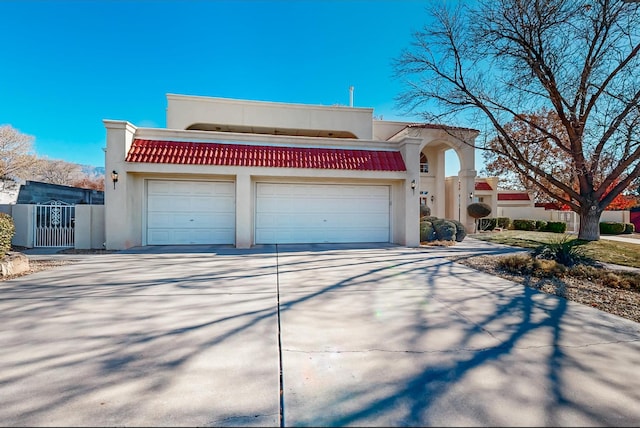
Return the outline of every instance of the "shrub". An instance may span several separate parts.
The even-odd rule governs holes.
[[[491,206],[485,203],[479,202],[475,202],[477,203],[472,203],[467,206],[467,211],[468,215],[475,219],[486,217],[491,213]]]
[[[514,219],[512,223],[514,229],[519,230],[531,231],[535,230],[536,226],[536,222],[535,220],[523,219]]]
[[[519,275],[533,275],[542,278],[549,278],[563,275],[566,271],[566,267],[553,260],[538,259],[528,254],[519,254],[501,257],[498,263],[498,267],[506,272]]]
[[[1,256],[7,253],[11,250],[11,242],[15,234],[15,226],[13,220],[11,216],[5,213],[0,213],[0,256]]]
[[[616,222],[600,222],[599,226],[601,234],[614,235],[620,234],[625,231],[625,227],[624,223]]]
[[[431,216],[431,208],[426,205],[420,205],[420,217],[429,216]]]
[[[567,226],[566,222],[548,222],[546,226],[545,231],[551,232],[554,233],[565,233],[566,231]]]
[[[456,233],[455,238],[456,242],[462,242],[466,236],[466,229],[465,227],[460,221],[456,220],[448,219],[448,221],[454,224],[456,228]]]
[[[456,225],[450,221],[442,219],[438,219],[432,223],[436,233],[438,240],[451,241],[455,240],[456,234]]]
[[[624,223],[625,229],[623,233],[626,234],[633,234],[635,231],[635,225],[632,223]]]
[[[508,229],[510,227],[511,223],[511,221],[509,217],[498,217],[497,220],[497,227],[504,229]]]
[[[585,242],[571,237],[568,235],[563,235],[562,237],[550,241],[549,243],[543,244],[538,247],[532,252],[532,256],[540,259],[553,260],[565,266],[570,267],[580,263],[584,263],[588,261],[585,251],[583,246]]]
[[[535,230],[541,231],[545,231],[546,230],[547,222],[543,220],[535,220]]]
[[[420,221],[420,242],[430,242],[436,240],[436,234],[435,230],[431,221]]]

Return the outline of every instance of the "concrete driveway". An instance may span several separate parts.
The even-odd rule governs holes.
[[[633,322],[452,263],[448,255],[511,250],[469,238],[454,247],[420,249],[391,246],[269,246],[245,250],[217,247],[148,247],[114,254],[77,257],[78,263],[0,283],[0,426],[637,426],[640,421],[640,324]]]

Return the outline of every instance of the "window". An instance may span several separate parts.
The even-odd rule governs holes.
[[[424,153],[421,153],[420,156],[420,173],[428,173],[429,171],[429,167],[427,158]]]

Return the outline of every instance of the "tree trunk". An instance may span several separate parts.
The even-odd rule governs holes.
[[[600,239],[600,230],[599,224],[602,211],[595,206],[585,207],[585,210],[580,212],[580,223],[578,239],[590,241],[596,241]]]

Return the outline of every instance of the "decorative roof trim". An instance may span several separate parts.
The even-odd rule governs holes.
[[[206,142],[165,141],[158,140],[134,139],[125,161],[130,162],[168,164],[260,167],[299,168],[375,171],[407,171],[400,151],[366,150],[259,145]]]

